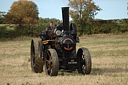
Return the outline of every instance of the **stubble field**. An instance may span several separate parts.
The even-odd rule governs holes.
[[[77,73],[77,71],[72,73],[60,72],[59,71],[59,75],[55,77],[50,77],[44,74],[46,73],[44,72],[40,74],[36,74],[32,72],[31,73],[30,62],[30,43],[31,39],[23,40],[17,40],[0,42],[0,85],[128,85],[128,34],[116,35],[110,35],[112,34],[105,35],[99,34],[101,35],[96,35],[84,36],[80,37],[80,42],[81,43],[77,44],[77,48],[81,47],[85,47],[89,49],[92,57],[92,71],[90,75],[81,75]]]

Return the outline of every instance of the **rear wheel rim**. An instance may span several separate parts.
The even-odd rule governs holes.
[[[87,74],[87,75],[91,73],[91,56],[88,49],[86,48],[80,48],[77,53],[78,63],[78,72],[83,74]]]
[[[33,68],[35,65],[35,56],[34,49],[34,45],[31,50],[31,67]]]
[[[41,42],[39,42],[38,47],[38,51],[39,57],[43,57],[43,45],[42,47]]]
[[[33,55],[32,60],[32,64],[34,68],[35,65],[35,57]]]

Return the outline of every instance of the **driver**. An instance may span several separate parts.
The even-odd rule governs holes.
[[[54,37],[53,29],[54,31],[53,22],[50,22],[50,26],[45,30],[48,31],[49,31],[52,37],[53,35]]]

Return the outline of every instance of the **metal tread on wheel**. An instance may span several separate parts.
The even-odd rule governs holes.
[[[77,53],[78,65],[78,72],[84,74],[90,74],[91,72],[91,64],[92,64],[91,60],[91,56],[89,50],[86,48],[79,48]]]
[[[40,56],[39,58],[38,44],[38,39],[32,39],[31,44],[31,67],[32,71],[36,73],[40,73],[43,72],[43,60]]]
[[[55,49],[49,49],[48,48],[47,53],[45,61],[45,65],[46,73],[47,74],[51,76],[57,76],[58,74],[59,66],[59,62],[57,53]]]

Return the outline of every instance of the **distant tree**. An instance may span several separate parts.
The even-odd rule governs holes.
[[[90,32],[90,24],[91,20],[93,20],[95,16],[98,12],[96,12],[102,10],[97,6],[95,4],[92,0],[68,0],[69,2],[69,4],[68,4],[71,8],[70,13],[71,17],[76,24],[77,22],[77,24],[79,27],[80,33],[83,34],[84,32],[85,31],[87,32],[85,33]]]
[[[3,24],[4,22],[4,18],[3,15],[7,12],[4,12],[0,11],[0,24]]]
[[[39,23],[38,22],[39,17],[38,16],[39,12],[38,14],[38,8],[36,4],[34,2],[26,0],[18,0],[20,1],[15,1],[12,5],[8,13],[4,16],[6,21],[6,23],[13,24],[18,24],[20,26],[24,24],[31,25]]]
[[[5,13],[5,12],[0,11],[0,18],[2,18]]]

